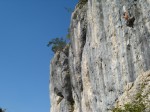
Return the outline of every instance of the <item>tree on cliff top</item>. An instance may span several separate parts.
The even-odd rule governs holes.
[[[55,54],[57,51],[62,51],[64,47],[65,47],[67,43],[65,39],[61,38],[54,38],[50,40],[47,45],[48,47],[52,46],[52,50]]]

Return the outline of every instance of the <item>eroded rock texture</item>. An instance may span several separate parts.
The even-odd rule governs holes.
[[[145,108],[145,112],[150,112],[150,71],[148,71],[144,73],[139,75],[134,82],[128,83],[124,89],[125,90],[123,94],[123,96],[122,94],[116,102],[116,103],[115,107],[119,108],[123,108],[124,105],[128,104],[132,104],[136,105],[140,104],[140,106],[142,106],[141,104],[143,104]]]
[[[51,102],[52,106],[51,108],[51,112],[72,112],[73,110],[74,101],[72,97],[72,90],[70,77],[68,61],[68,46],[61,52],[57,52],[54,57],[52,61],[51,62],[51,75],[50,84]]]
[[[67,49],[62,52],[56,54],[53,59],[51,63],[50,95],[51,97],[51,112],[109,112],[114,107],[116,102],[120,96],[124,94],[126,85],[134,82],[138,76],[138,75],[150,70],[150,0],[88,0],[87,3],[78,4],[74,11],[72,15],[71,22],[71,44],[69,48],[69,54],[66,54]],[[123,18],[123,7],[125,7],[128,12],[130,17],[134,17],[135,19],[133,26],[133,28],[126,25],[126,22]]]

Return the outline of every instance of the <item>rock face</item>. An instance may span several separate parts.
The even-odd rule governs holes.
[[[50,82],[51,84],[50,83],[51,92],[50,90],[51,94],[51,102],[52,106],[51,111],[54,112],[68,112],[73,111],[73,107],[74,101],[72,96],[72,92],[70,76],[69,70],[68,59],[68,46],[62,51],[64,52],[57,52],[54,57],[52,61],[51,62],[51,74],[50,72],[51,76]]]
[[[145,109],[146,107],[145,111],[148,112],[150,112],[150,71],[148,71],[144,73],[139,75],[135,81],[127,84],[124,90],[125,90],[123,94],[122,96],[121,94],[121,98],[120,96],[116,103],[116,107],[120,108],[127,104],[127,103],[130,104],[136,104],[136,105],[140,104],[141,107],[144,103]]]
[[[75,10],[72,15],[70,28],[71,40],[71,46],[67,47],[61,52],[56,53],[51,63],[50,82],[51,112],[107,112],[111,111],[114,106],[118,104],[124,104],[129,101],[127,99],[123,101],[121,99],[126,97],[126,91],[125,87],[131,84],[134,84],[136,79],[138,80],[138,76],[141,77],[140,74],[143,74],[150,69],[150,0],[90,0],[86,1],[80,0],[79,4],[76,6]],[[123,17],[123,7],[125,7],[130,17],[134,17],[135,19],[133,26],[133,28],[126,25],[126,22]],[[150,104],[150,99],[148,96],[145,100]],[[144,86],[147,87],[146,91],[149,91],[150,87],[148,86]],[[149,84],[150,80],[147,80],[147,84]]]

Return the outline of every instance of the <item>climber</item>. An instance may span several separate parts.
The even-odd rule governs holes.
[[[129,18],[129,17],[127,12],[124,12],[123,17],[127,22]]]
[[[134,17],[129,17],[129,15],[127,11],[126,10],[125,5],[123,8],[124,13],[123,14],[123,18],[125,19],[126,23],[126,25],[133,28],[134,23],[135,19]]]

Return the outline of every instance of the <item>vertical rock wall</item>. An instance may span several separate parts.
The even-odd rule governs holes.
[[[66,46],[66,48],[61,52],[57,52],[51,62],[51,68],[50,66],[51,73],[50,71],[51,76],[50,81],[50,90],[51,96],[50,94],[51,104],[51,112],[73,112],[74,108],[73,110],[74,101],[72,97],[72,92],[70,76],[69,70],[68,59],[68,46]]]
[[[56,54],[53,59],[51,63],[51,78],[50,82],[51,104],[51,112],[109,112],[113,107],[118,98],[124,93],[125,89],[124,89],[127,84],[135,81],[138,75],[146,71],[150,70],[150,0],[88,0],[87,4],[78,4],[75,10],[72,15],[71,22],[71,44],[69,48],[69,54],[64,53],[65,51]],[[123,7],[125,7],[128,12],[130,17],[134,17],[135,19],[133,27],[134,28],[126,26],[126,22],[123,18]],[[62,64],[58,64],[59,60]]]

